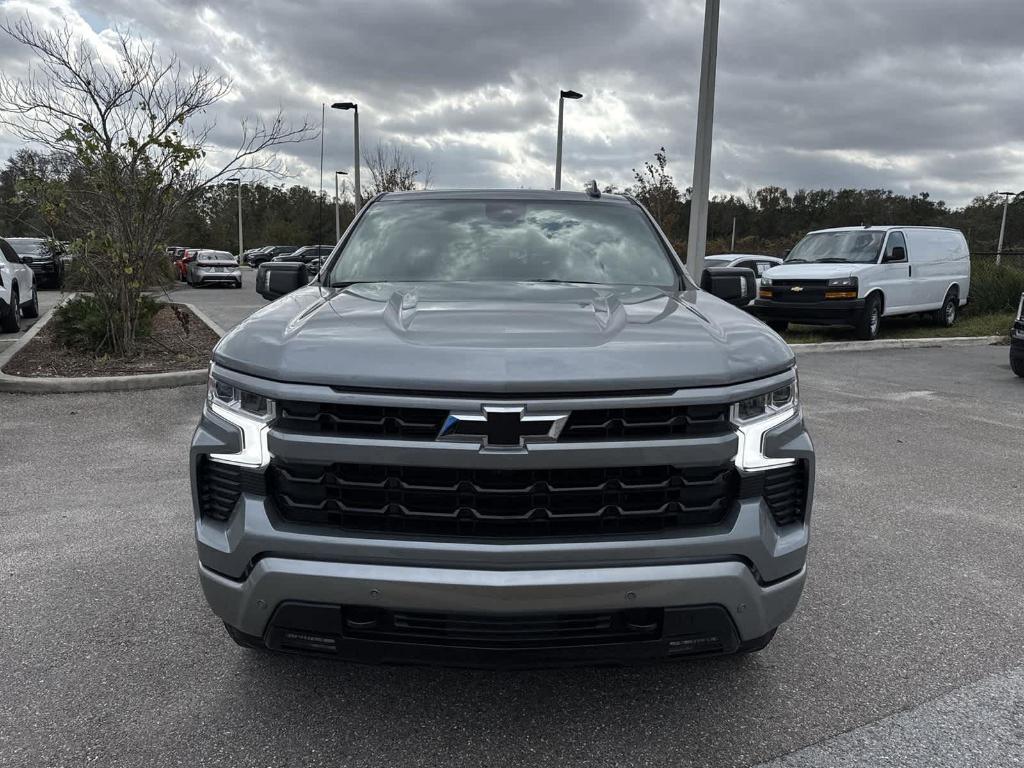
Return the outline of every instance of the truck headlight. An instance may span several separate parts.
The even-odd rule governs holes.
[[[737,454],[733,460],[739,469],[747,471],[761,470],[791,465],[797,459],[768,457],[764,453],[764,440],[767,432],[799,415],[798,379],[794,378],[792,382],[765,393],[734,403],[731,409],[731,420],[736,429],[738,440]]]
[[[275,403],[264,396],[244,390],[211,375],[208,380],[207,409],[240,429],[242,446],[238,454],[210,453],[211,459],[225,463],[258,468],[266,466],[270,457],[267,441],[268,426],[276,415]]]
[[[760,285],[770,287],[772,286],[772,279],[768,277],[760,277]]]

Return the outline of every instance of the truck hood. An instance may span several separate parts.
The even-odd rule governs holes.
[[[770,268],[761,276],[773,279],[829,279],[856,276],[874,264],[834,263],[815,264],[811,263],[797,263],[795,264],[785,264]]]
[[[479,393],[552,393],[639,390],[725,385],[764,377],[792,367],[795,357],[786,343],[757,319],[701,291],[672,292],[644,286],[617,287],[556,283],[373,283],[335,289],[307,286],[262,308],[226,335],[214,350],[214,362],[234,370],[279,381],[360,388]]]

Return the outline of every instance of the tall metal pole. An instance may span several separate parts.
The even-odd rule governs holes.
[[[730,251],[735,251],[736,226],[736,218],[734,215],[732,222],[732,231]]]
[[[561,186],[562,147],[563,127],[564,97],[560,94],[559,99],[557,129],[556,154],[555,179],[554,190],[560,190]]]
[[[360,153],[359,130],[359,119],[358,106],[354,106],[354,181],[355,189],[354,193],[355,205],[355,211],[358,213],[362,206],[362,202],[360,178]]]
[[[997,248],[996,260],[995,261],[996,265],[1001,265],[1001,255],[1003,247],[1006,222],[1007,216],[1008,203],[1010,196],[1014,194],[1010,192],[1001,192],[1000,194],[1004,196],[1004,201],[1001,224]]]
[[[336,233],[335,244],[340,240],[340,219],[339,196],[339,180],[338,182],[339,173],[336,171],[334,175],[335,179],[335,197],[334,201],[335,213],[335,221]]]
[[[320,181],[318,197],[318,210],[317,231],[314,240],[318,245],[322,238],[323,192],[323,175],[324,153],[325,123],[325,103],[322,103],[321,137],[320,160]]]
[[[239,252],[239,260],[244,251],[243,238],[242,202],[242,197],[241,193],[242,187],[242,182],[240,177],[238,180],[238,230]]]
[[[696,136],[689,231],[687,251],[687,265],[692,276],[699,283],[703,272],[707,233],[707,219],[708,215],[715,83],[720,0],[706,0]]]

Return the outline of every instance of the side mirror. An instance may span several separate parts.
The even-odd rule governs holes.
[[[265,298],[271,300],[276,299],[308,284],[309,280],[305,264],[298,262],[277,262],[267,261],[259,266],[256,281],[257,292]]]
[[[883,257],[883,263],[892,262],[901,262],[906,260],[906,251],[904,247],[900,246],[894,246],[891,251]]]
[[[754,271],[748,268],[734,267],[713,267],[704,270],[701,279],[701,288],[720,299],[736,306],[747,306],[756,296],[756,280]]]

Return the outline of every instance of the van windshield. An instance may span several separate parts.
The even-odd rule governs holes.
[[[792,250],[784,263],[874,263],[878,259],[885,233],[881,231],[856,231],[822,232],[812,233],[804,237]]]

